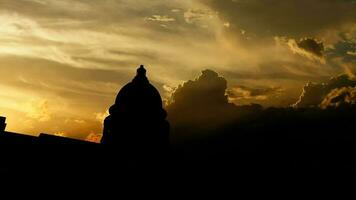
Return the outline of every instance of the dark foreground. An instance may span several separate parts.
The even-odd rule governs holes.
[[[213,141],[205,140],[194,141],[178,144],[173,144],[163,152],[151,152],[145,149],[135,150],[124,150],[92,143],[78,142],[60,144],[60,142],[52,143],[13,144],[1,146],[1,162],[0,173],[4,175],[17,176],[29,175],[42,176],[53,176],[65,174],[99,176],[106,177],[144,174],[149,175],[178,176],[190,174],[197,176],[239,177],[250,178],[272,177],[325,176],[331,176],[347,177],[354,174],[356,169],[355,148],[355,139],[342,140],[338,139],[332,140],[325,139],[304,141],[298,138],[288,138],[280,139],[272,138],[253,142],[249,136],[242,136],[238,142],[228,138]]]
[[[351,177],[356,171],[356,152],[355,119],[356,107],[336,110],[303,110],[293,111],[282,109],[271,109],[263,112],[252,119],[245,116],[246,121],[235,122],[213,130],[201,137],[185,139],[179,139],[177,134],[183,134],[184,128],[172,127],[171,137],[176,139],[165,149],[155,149],[147,145],[143,148],[121,148],[117,146],[104,145],[47,135],[42,135],[38,138],[5,132],[0,134],[0,148],[1,158],[0,171],[1,175],[18,176],[28,175],[35,176],[78,175],[102,177],[145,175],[172,177],[183,177],[187,175],[210,177],[214,176],[219,177],[259,178],[264,177],[274,178],[279,177],[285,178],[294,177]],[[185,134],[192,135],[196,129],[185,129]]]

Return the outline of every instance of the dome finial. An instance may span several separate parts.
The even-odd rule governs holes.
[[[145,70],[144,65],[140,65],[140,66],[137,70],[137,75],[140,76],[146,76],[146,68]]]

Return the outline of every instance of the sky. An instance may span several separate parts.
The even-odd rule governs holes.
[[[203,70],[211,69],[227,80],[228,88],[226,92],[230,102],[236,105],[258,103],[266,107],[272,106],[285,107],[296,103],[308,82],[321,82],[344,73],[353,75],[356,68],[356,1],[350,0],[145,0],[0,0],[0,111],[0,115],[6,116],[8,125],[7,130],[35,135],[44,132],[62,136],[84,139],[94,138],[103,131],[101,124],[119,89],[133,78],[139,65],[145,64],[151,82],[160,92],[163,98],[169,102],[170,97],[178,86],[199,76]]]

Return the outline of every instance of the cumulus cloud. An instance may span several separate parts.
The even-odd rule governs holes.
[[[227,88],[227,81],[212,70],[204,70],[200,76],[194,80],[188,81],[178,87],[173,93],[170,100],[170,104],[167,106],[168,116],[173,124],[196,124],[203,123],[202,126],[207,126],[219,124],[222,120],[225,121],[232,104],[228,104],[228,97],[225,93]],[[211,124],[207,124],[203,122],[211,122]]]
[[[173,127],[182,126],[187,126],[197,128],[194,130],[200,130],[213,129],[221,126],[249,113],[260,109],[260,106],[242,106],[240,107],[228,102],[227,87],[227,80],[212,70],[204,70],[200,76],[194,80],[188,81],[181,85],[173,92],[170,103],[167,107],[168,115],[170,121]]]
[[[345,74],[334,77],[329,80],[329,81],[322,83],[309,83],[304,86],[303,91],[299,99],[294,105],[296,107],[316,107],[320,105],[323,101],[324,99],[331,91],[345,87],[352,87],[356,86],[356,82],[353,78],[346,74]]]
[[[326,96],[322,102],[321,101],[320,107],[324,109],[332,107],[337,108],[335,107],[348,106],[355,105],[356,103],[356,87],[341,87],[343,88],[338,88],[333,90],[328,94]]]
[[[227,82],[224,78],[220,76],[215,72],[211,70],[204,70],[200,76],[193,81],[189,80],[191,81],[186,82],[178,87],[174,92],[171,99],[173,105],[180,106],[192,106],[190,105],[199,106],[204,106],[204,103],[221,105],[222,104],[227,104],[228,100],[227,99],[227,95],[225,95],[225,91],[227,87]]]
[[[299,41],[293,40],[295,39],[290,39],[288,42],[288,44],[290,48],[293,52],[306,57],[312,60],[320,61],[321,63],[325,63],[324,57],[323,52],[324,54],[324,47],[323,43],[311,38],[304,38],[306,39],[302,39]]]

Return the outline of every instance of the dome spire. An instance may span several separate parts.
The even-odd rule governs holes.
[[[146,76],[146,68],[145,70],[144,65],[139,65],[141,66],[137,69],[137,73],[135,77],[132,82],[142,84],[142,83],[146,84],[149,83],[149,82]]]
[[[146,68],[145,70],[144,65],[140,65],[140,66],[137,70],[137,76],[146,76]]]

